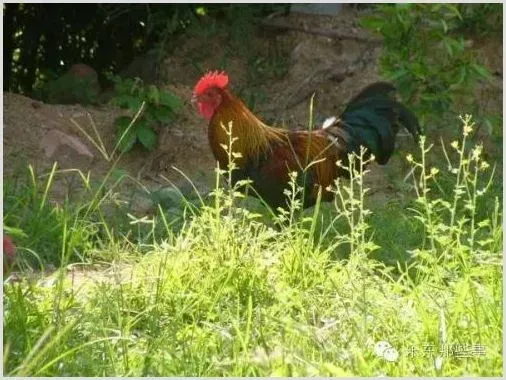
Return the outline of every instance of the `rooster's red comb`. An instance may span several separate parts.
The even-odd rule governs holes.
[[[215,87],[219,87],[217,88],[224,89],[228,85],[229,81],[229,77],[224,71],[220,72],[216,71],[210,71],[202,76],[195,86],[194,90],[194,94],[198,96],[210,88]]]

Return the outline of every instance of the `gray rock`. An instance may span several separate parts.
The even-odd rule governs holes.
[[[51,129],[42,139],[40,143],[40,148],[43,150],[46,157],[51,158],[59,163],[62,168],[70,168],[67,164],[71,162],[75,169],[86,170],[90,168],[94,158],[93,154],[81,140],[75,136],[66,134],[56,129]]]

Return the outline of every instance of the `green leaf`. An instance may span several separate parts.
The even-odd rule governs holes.
[[[467,76],[467,71],[465,66],[461,66],[459,71],[459,75],[457,81],[450,86],[453,89],[457,88],[463,83]]]
[[[116,76],[114,80],[115,88],[115,93],[119,95],[132,95],[135,90],[135,82],[133,79],[129,78],[123,79],[118,76]]]
[[[6,226],[5,223],[3,227],[4,232],[11,236],[11,237],[18,238],[25,238],[29,236],[20,228]]]
[[[151,113],[156,120],[162,123],[168,123],[172,122],[173,118],[172,117],[172,113],[170,109],[166,107],[157,107],[152,110]]]
[[[134,99],[131,95],[127,94],[121,94],[111,99],[111,103],[120,107],[124,108],[128,107],[129,103]]]
[[[138,139],[144,147],[151,151],[155,148],[157,140],[157,136],[155,132],[150,128],[146,126],[147,127],[140,128],[136,130]]]
[[[408,70],[407,70],[403,68],[402,69],[396,70],[389,75],[388,78],[388,79],[392,81],[399,80],[408,73]]]
[[[128,99],[127,104],[129,109],[135,112],[137,112],[141,107],[143,101],[142,98],[138,97],[130,96]]]
[[[152,85],[150,85],[148,89],[148,94],[147,96],[149,101],[155,104],[155,105],[159,105],[160,101],[160,92],[156,86]]]
[[[122,179],[123,178],[128,176],[128,172],[124,169],[116,168],[111,172],[111,179],[115,180],[113,181],[118,181]]]
[[[452,46],[449,42],[447,38],[446,37],[443,41],[446,48],[447,52],[450,57],[453,57],[453,50]]]
[[[142,79],[141,79],[138,77],[134,78],[136,79],[129,79],[132,81],[128,83],[132,83],[131,86],[130,92],[133,94],[136,92],[142,93],[144,87]]]
[[[457,7],[451,4],[444,4],[445,8],[449,10],[452,14],[453,17],[456,17],[462,20],[462,16]]]
[[[354,375],[342,368],[337,366],[332,363],[328,362],[324,362],[321,366],[323,370],[331,376],[334,377],[345,377],[352,376]]]
[[[423,94],[419,97],[423,100],[430,102],[437,100],[437,97],[435,95],[431,94]]]
[[[157,121],[153,114],[155,107],[156,106],[151,105],[150,107],[148,102],[148,106],[145,108],[145,112],[142,115],[141,120],[142,118],[142,124],[145,124],[146,126],[150,126]]]
[[[443,25],[443,30],[445,34],[448,32],[448,26],[445,20],[443,19],[441,19],[442,27]]]
[[[182,102],[180,98],[173,94],[167,91],[161,91],[160,94],[160,104],[167,106],[174,110],[176,110],[182,107]]]
[[[471,66],[474,72],[484,79],[491,79],[492,76],[491,75],[487,68],[481,65],[474,63],[472,63]]]
[[[133,146],[137,139],[137,135],[133,129],[131,129],[127,132],[118,130],[116,134],[116,141],[118,141],[119,142],[118,147],[120,151],[124,153],[130,150]]]
[[[126,116],[120,116],[115,119],[114,123],[118,128],[122,132],[126,130],[130,124],[132,120],[132,117]]]
[[[492,122],[487,118],[484,121],[486,131],[489,136],[493,135],[493,132],[494,130]]]
[[[130,150],[137,139],[136,130],[137,127],[142,126],[143,121],[138,119],[135,124],[130,127],[133,118],[126,116],[121,116],[116,118],[114,123],[117,127],[116,134],[116,141],[119,142],[118,148],[119,148],[121,152],[126,152]]]

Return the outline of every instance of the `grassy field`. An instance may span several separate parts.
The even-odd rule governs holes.
[[[463,118],[463,138],[446,146],[448,162],[442,156],[440,168],[429,167],[425,162],[431,148],[422,142],[419,152],[407,157],[413,168],[412,187],[418,196],[406,206],[392,202],[366,210],[367,194],[360,165],[351,166],[352,179],[335,183],[336,201],[301,212],[295,184],[286,192],[291,205],[287,211],[273,215],[261,207],[240,207],[249,203],[225,183],[230,173],[217,173],[215,191],[168,210],[161,207],[155,216],[137,216],[120,214],[123,196],[115,190],[119,180],[113,175],[96,184],[83,175],[55,170],[42,177],[30,170],[28,178],[4,183],[5,225],[20,247],[19,267],[47,268],[52,265],[58,268],[51,276],[32,273],[4,280],[4,374],[14,376],[367,376],[379,375],[396,376],[502,376],[502,186],[491,176],[493,167],[484,161],[480,146],[469,146],[468,135],[473,126],[469,118]],[[56,204],[48,199],[56,177],[67,175],[78,175],[87,190],[80,200]]]

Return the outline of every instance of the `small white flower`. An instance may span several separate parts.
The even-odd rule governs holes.
[[[390,343],[385,341],[379,341],[375,344],[374,351],[375,355],[381,357],[383,357],[385,350],[392,347]]]
[[[469,327],[469,318],[467,316],[463,316],[458,322],[458,326],[461,328],[465,329]]]
[[[392,362],[394,362],[398,360],[399,354],[398,352],[389,342],[385,341],[379,341],[375,344],[374,348],[374,352],[376,356],[381,357],[387,361]]]
[[[481,145],[477,145],[472,151],[472,159],[477,160],[478,160],[481,155],[483,147]]]
[[[393,347],[389,347],[391,348],[387,348],[383,353],[383,358],[388,361],[391,362],[395,362],[399,358],[399,354],[397,350]]]

